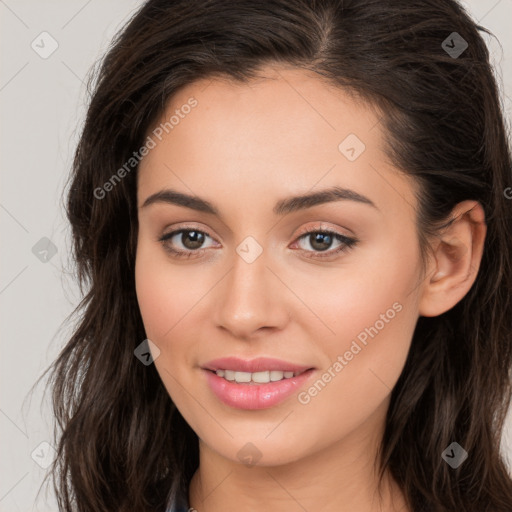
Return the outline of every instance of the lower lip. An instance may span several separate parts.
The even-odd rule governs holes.
[[[295,377],[284,379],[266,384],[239,384],[234,381],[230,381],[218,376],[215,372],[202,369],[206,374],[207,381],[214,394],[225,404],[238,409],[256,410],[269,408],[278,404],[283,401],[299,389],[310,378],[315,369],[310,369]]]

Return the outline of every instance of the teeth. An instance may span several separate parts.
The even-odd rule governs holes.
[[[274,370],[270,371],[262,371],[253,373],[218,369],[215,373],[220,377],[222,377],[229,381],[234,381],[238,383],[255,383],[260,384],[278,381],[282,380],[284,378],[291,378],[299,373],[296,374],[290,371],[283,372]]]
[[[229,370],[225,370],[224,375],[224,377],[226,380],[233,381],[235,380],[235,374],[236,372]]]
[[[270,377],[269,375],[270,381],[278,381],[284,378],[284,372],[280,371],[270,371]]]
[[[239,383],[247,383],[251,381],[251,373],[243,372],[235,372],[235,381]]]
[[[269,378],[270,372],[268,371],[264,371],[260,372],[256,372],[251,374],[252,376],[252,381],[256,383],[268,383],[270,380],[270,376]]]

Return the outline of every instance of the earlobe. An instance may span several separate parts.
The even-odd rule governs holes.
[[[485,214],[480,203],[468,200],[460,203],[453,209],[451,217],[453,221],[440,235],[432,247],[432,253],[429,270],[422,286],[418,312],[420,316],[431,317],[440,315],[453,307],[465,296],[476,280],[482,257],[487,228],[485,222]]]

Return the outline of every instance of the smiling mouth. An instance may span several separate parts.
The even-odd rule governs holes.
[[[288,364],[286,370],[267,370],[260,368],[255,372],[248,372],[224,369],[219,365],[215,368],[201,368],[206,377],[206,383],[221,402],[233,408],[244,410],[253,410],[266,409],[276,406],[297,392],[315,376],[315,368],[299,367],[292,368]]]

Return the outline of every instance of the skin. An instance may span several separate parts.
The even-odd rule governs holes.
[[[174,96],[161,120],[167,119],[193,95],[199,104],[159,141],[140,164],[138,179],[139,232],[136,259],[136,292],[147,336],[161,350],[154,363],[170,396],[199,438],[200,464],[189,487],[190,506],[201,512],[252,510],[321,510],[325,512],[408,511],[402,493],[388,474],[378,498],[375,458],[383,431],[391,391],[403,369],[418,316],[438,316],[461,300],[475,281],[486,231],[482,207],[474,201],[461,202],[452,212],[457,219],[447,231],[433,241],[427,269],[422,269],[415,220],[416,213],[415,182],[392,167],[385,156],[378,112],[308,71],[271,65],[262,70],[262,78],[243,85],[219,78],[195,82]],[[277,406],[257,411],[238,410],[221,403],[209,388],[200,366],[214,358],[232,355],[247,359],[266,356],[315,367],[314,382],[346,352],[359,334],[377,322],[396,302],[403,307],[308,404],[299,403],[296,393]],[[271,209],[280,199],[312,192],[335,185],[353,190],[371,199],[377,208],[350,200],[328,202],[282,216],[275,215]],[[206,231],[203,254],[176,260],[157,238],[179,228]],[[299,238],[304,228],[330,229],[359,241],[354,247],[322,260],[313,257],[321,252],[309,236]],[[172,204],[156,203],[142,207],[147,197],[167,187],[206,199],[219,209],[219,216]],[[367,147],[356,160],[350,162],[337,147],[350,134],[355,134]],[[247,236],[253,236],[264,252],[250,264],[235,251]],[[237,453],[249,442],[256,446],[262,456],[253,467],[242,463]],[[177,236],[167,243],[177,249],[194,250],[189,238]],[[326,249],[331,252],[341,245],[335,238]]]

